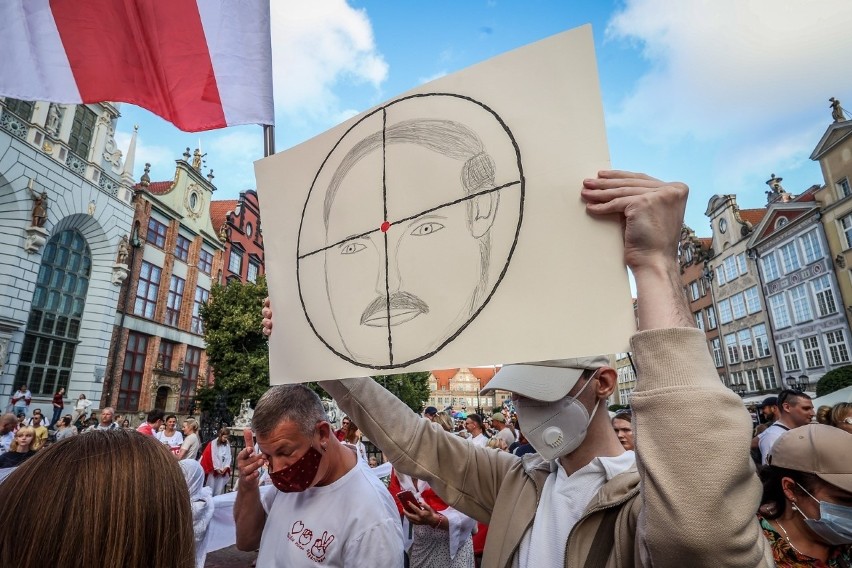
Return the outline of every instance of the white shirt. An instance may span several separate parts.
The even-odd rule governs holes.
[[[480,434],[467,440],[480,447],[485,447],[488,442],[488,438],[484,434]]]
[[[777,439],[785,432],[790,429],[786,426],[775,422],[758,435],[760,452],[762,457],[762,464],[767,466],[767,457],[771,454],[771,449]]]
[[[184,440],[183,435],[179,430],[175,430],[172,436],[170,437],[165,436],[165,431],[161,432],[156,432],[154,435],[155,439],[168,446],[171,452],[177,455],[180,453],[181,446]]]
[[[14,431],[11,431],[6,434],[0,436],[0,454],[8,452],[11,444],[14,439],[15,433]]]
[[[569,534],[601,487],[609,480],[632,467],[635,461],[634,451],[627,451],[616,457],[597,457],[569,477],[562,466],[556,462],[556,471],[551,473],[546,481],[540,497],[533,524],[526,532],[520,544],[517,567],[549,567],[564,566],[566,545]]]
[[[335,482],[326,486],[310,488],[302,492],[287,493],[275,491],[262,495],[262,505],[268,513],[261,540],[257,566],[291,568],[326,566],[333,568],[359,566],[398,567],[403,565],[403,537],[397,509],[389,492],[362,460],[357,460],[356,466]]]

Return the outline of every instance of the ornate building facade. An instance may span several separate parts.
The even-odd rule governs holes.
[[[256,282],[258,276],[265,274],[265,262],[258,195],[253,189],[241,192],[238,200],[216,200],[211,203],[210,213],[214,229],[225,246],[224,253],[224,276],[226,283],[234,280],[244,282]]]
[[[129,245],[128,261],[130,276],[124,284],[113,329],[112,345],[101,402],[122,412],[142,414],[154,408],[181,414],[192,414],[196,389],[208,379],[201,306],[208,301],[212,283],[222,281],[224,247],[212,225],[209,206],[213,194],[212,173],[203,176],[200,151],[191,156],[189,149],[177,160],[173,180],[150,182],[148,163],[135,191],[133,225]]]
[[[52,395],[60,388],[65,388],[67,399],[75,399],[81,393],[92,399],[100,399],[120,285],[127,275],[127,266],[119,261],[122,243],[130,230],[132,220],[133,152],[135,134],[125,162],[114,138],[120,106],[112,104],[65,105],[0,98],[0,308],[0,397],[5,401],[18,385],[27,384],[34,396],[31,409],[40,408],[50,416]]]
[[[511,398],[511,394],[504,391],[497,391],[488,395],[480,395],[480,391],[497,372],[498,367],[481,367],[477,368],[462,368],[436,371],[432,371],[428,379],[430,395],[427,405],[436,407],[440,410],[450,409],[454,412],[465,410],[469,412],[479,412],[487,416],[491,414],[494,410],[502,407],[503,403]]]

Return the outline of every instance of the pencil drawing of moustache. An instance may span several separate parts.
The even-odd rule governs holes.
[[[374,299],[366,308],[361,317],[360,324],[372,327],[385,327],[389,325],[394,326],[411,320],[418,316],[429,312],[429,306],[422,300],[409,292],[395,292],[390,297],[380,296]]]

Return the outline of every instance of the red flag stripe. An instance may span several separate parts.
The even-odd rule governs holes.
[[[128,102],[148,109],[185,130],[206,130],[226,126],[226,121],[196,0],[85,0],[50,0],[51,10],[83,102],[92,103],[108,100]]]

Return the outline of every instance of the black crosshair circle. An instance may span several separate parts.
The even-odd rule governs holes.
[[[519,146],[512,133],[501,117],[485,104],[470,97],[451,93],[424,93],[403,97],[373,110],[348,128],[327,154],[314,177],[303,207],[297,240],[297,251],[296,274],[300,303],[307,322],[316,336],[329,350],[342,359],[360,367],[381,370],[402,368],[431,357],[455,339],[474,321],[491,299],[505,276],[516,247],[522,224],[525,192],[525,181]],[[382,112],[384,129],[386,125],[387,109],[402,102],[425,97],[448,97],[466,101],[483,109],[497,121],[514,149],[518,178],[513,181],[467,195],[458,199],[435,206],[403,218],[388,220],[387,185],[382,181],[383,223],[379,226],[305,253],[300,253],[306,212],[318,180],[331,157],[350,132],[372,116]],[[457,330],[430,351],[403,361],[394,361],[388,269],[387,263],[389,258],[387,229],[391,226],[406,222],[441,209],[471,200],[477,197],[514,187],[519,190],[518,220],[511,246],[499,274],[482,303]],[[352,240],[365,237],[378,232],[383,232],[386,296],[387,300],[386,315],[388,334],[388,364],[377,364],[360,361],[334,347],[317,329],[307,309],[303,291],[300,270],[303,260]]]

